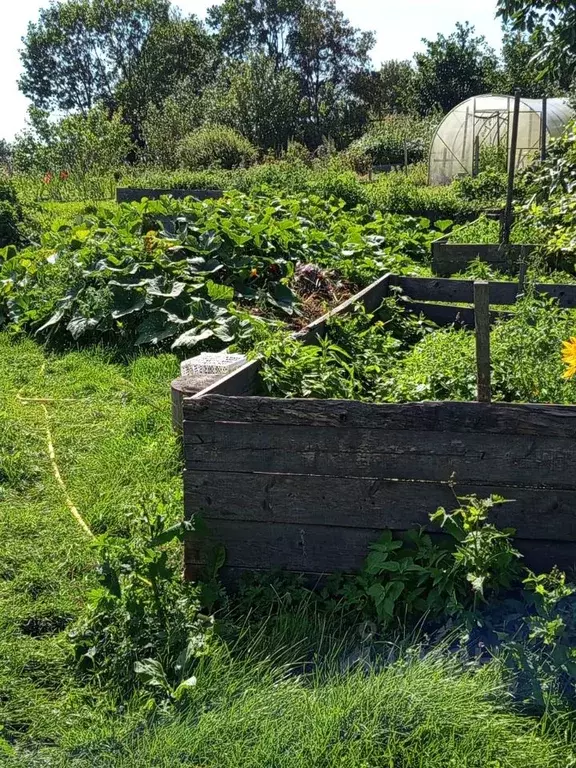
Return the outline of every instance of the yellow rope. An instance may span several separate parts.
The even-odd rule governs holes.
[[[45,403],[56,401],[46,398],[23,398],[18,392],[17,399],[24,404],[31,403],[40,404],[44,413],[45,421],[45,427],[48,453],[53,474],[63,494],[66,505],[77,522],[87,535],[91,538],[95,538],[95,534],[93,533],[68,494],[67,488],[61,474],[57,463],[52,434],[50,428],[48,410]],[[151,588],[152,582],[139,574],[135,574],[138,580]]]
[[[83,530],[92,538],[95,536],[72,501],[69,495],[57,463],[52,436],[49,423],[49,415],[45,404],[41,402],[41,406],[44,413],[46,425],[46,433],[48,452],[54,476],[64,495],[65,502],[71,513]]]

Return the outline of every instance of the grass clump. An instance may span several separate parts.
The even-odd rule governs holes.
[[[275,664],[245,652],[243,660],[236,660],[223,648],[198,669],[200,684],[196,687],[189,711],[169,722],[147,728],[138,735],[120,737],[119,729],[109,726],[108,732],[87,734],[70,749],[65,748],[51,765],[83,768],[147,766],[161,768],[182,764],[224,768],[253,768],[264,765],[291,768],[310,766],[363,766],[400,765],[412,768],[431,768],[455,765],[471,768],[506,765],[510,768],[564,768],[570,759],[570,749],[539,733],[534,721],[508,711],[509,700],[501,668],[495,662],[480,668],[465,665],[460,658],[439,652],[421,657],[417,649],[387,666],[359,664],[347,671],[333,659],[307,673],[298,673],[299,666]]]

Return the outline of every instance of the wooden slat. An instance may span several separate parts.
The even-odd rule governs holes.
[[[487,281],[479,280],[474,282],[474,303],[475,325],[476,358],[477,378],[477,398],[479,402],[487,403],[491,402],[491,376],[490,353],[490,326],[491,322],[489,306],[489,285]]]
[[[184,422],[184,447],[186,466],[191,469],[209,469],[249,472],[263,471],[292,474],[307,474],[448,482],[454,476],[458,482],[483,483],[487,477],[495,484],[521,485],[572,489],[576,487],[576,476],[572,471],[576,454],[576,443],[571,439],[510,435],[504,441],[499,435],[475,433],[429,432],[417,430],[389,430],[384,433],[378,429],[349,427],[344,430],[331,427],[229,423],[201,424]]]
[[[260,367],[260,360],[254,360],[248,362],[244,365],[210,385],[200,392],[193,396],[194,399],[208,395],[232,396],[252,393],[256,388],[258,374]],[[189,398],[184,398],[185,403]]]
[[[517,270],[520,257],[524,248],[524,254],[529,255],[536,247],[532,245],[511,245],[504,247],[491,244],[454,244],[436,241],[432,245],[432,270],[436,275],[447,276],[465,270],[471,261],[478,259],[497,268],[509,271]]]
[[[254,422],[262,424],[329,426],[342,428],[361,427],[384,430],[407,430],[465,432],[485,432],[494,434],[529,435],[576,439],[576,406],[532,404],[486,404],[470,402],[426,402],[399,404],[376,404],[342,400],[300,399],[283,399],[259,397],[228,397],[201,394],[184,402],[184,418],[188,421],[218,422]]]
[[[475,324],[475,319],[474,310],[471,308],[452,306],[423,302],[406,302],[405,307],[406,311],[425,316],[430,320],[440,326],[453,325],[469,328],[473,328]],[[491,311],[489,314],[490,324],[494,324],[499,320],[509,319],[512,313],[499,311]]]
[[[566,308],[576,308],[576,285],[564,284],[545,284],[539,283],[534,285],[534,293],[538,294],[543,293],[550,297],[557,299],[560,306]]]
[[[209,537],[186,543],[185,558],[190,574],[192,566],[202,564],[205,560],[204,552],[214,544],[226,542],[226,567],[268,571],[281,569],[294,572],[330,573],[337,572],[351,572],[360,569],[369,551],[369,545],[380,537],[381,529],[356,529],[322,526],[279,524],[243,521],[207,520]],[[526,564],[530,567],[547,570],[556,564],[563,569],[570,570],[576,562],[576,546],[570,542],[558,542],[517,539],[514,543],[526,557]]]
[[[198,512],[213,519],[244,520],[277,523],[336,525],[343,527],[386,528],[398,530],[422,527],[437,532],[438,526],[429,522],[429,515],[441,506],[451,509],[457,506],[456,496],[468,496],[476,492],[482,499],[495,494],[512,501],[495,508],[490,518],[501,528],[514,527],[521,538],[576,541],[576,494],[572,491],[527,489],[492,485],[457,485],[453,488],[445,484],[378,480],[359,478],[253,473],[238,473],[223,471],[189,471],[184,473],[185,505],[188,514]]]
[[[447,278],[417,278],[392,276],[390,285],[399,286],[408,298],[419,301],[473,303],[473,281]],[[539,283],[532,286],[535,294],[543,294],[558,299],[560,306],[567,308],[576,308],[576,284],[553,284]],[[490,281],[489,285],[490,305],[512,305],[516,302],[518,291],[518,284],[514,282]]]

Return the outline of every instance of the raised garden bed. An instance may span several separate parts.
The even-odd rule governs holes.
[[[576,406],[439,402],[377,404],[337,400],[292,400],[258,396],[258,361],[253,361],[194,395],[186,396],[186,381],[178,380],[173,384],[174,403],[181,403],[185,464],[185,514],[202,513],[209,535],[186,542],[186,578],[198,577],[213,544],[223,544],[226,550],[226,577],[235,578],[244,571],[277,569],[315,574],[355,570],[361,566],[369,545],[385,529],[402,531],[429,524],[428,515],[439,506],[455,507],[455,496],[497,494],[511,500],[495,513],[497,525],[517,529],[516,543],[531,568],[548,569],[554,564],[569,570],[576,562],[576,482],[571,471],[575,458]],[[361,300],[369,311],[375,309],[395,285],[420,301],[436,288],[435,299],[449,302],[471,297],[472,284],[465,281],[437,281],[385,276],[334,312],[348,312]],[[492,303],[513,303],[514,284],[498,283],[490,285]],[[545,286],[546,292],[557,292],[565,306],[575,306],[575,286]],[[325,331],[326,316],[304,331],[309,342]],[[412,309],[427,313],[434,302],[419,301]]]
[[[176,199],[183,199],[187,197],[193,197],[199,200],[210,199],[217,199],[223,196],[223,190],[217,189],[192,189],[150,188],[116,188],[116,203],[131,202],[139,202],[144,198],[155,200],[163,196],[169,195]]]

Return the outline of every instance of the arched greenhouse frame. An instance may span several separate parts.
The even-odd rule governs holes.
[[[429,158],[429,184],[434,185],[446,184],[461,176],[475,175],[480,171],[483,154],[489,148],[501,150],[507,165],[510,161],[510,147],[514,106],[514,96],[488,94],[473,97],[459,104],[446,115],[437,129],[431,143]],[[540,99],[529,99],[521,98],[520,103],[518,138],[515,160],[517,170],[523,168],[536,156],[540,154],[543,142],[562,134],[567,124],[575,115],[565,99],[558,98]],[[546,132],[543,131],[543,117],[545,113]]]

